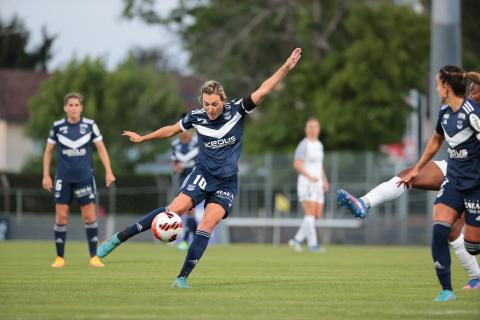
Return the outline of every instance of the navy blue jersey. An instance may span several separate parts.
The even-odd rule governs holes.
[[[101,141],[102,137],[98,127],[93,120],[82,117],[78,123],[72,124],[65,119],[54,122],[53,127],[50,132],[48,139],[48,143],[56,145],[57,163],[56,178],[64,181],[71,182],[79,182],[87,180],[93,176],[92,151],[93,143]]]
[[[175,139],[172,143],[171,152],[171,161],[178,161],[183,168],[186,169],[192,168],[196,165],[197,158],[199,151],[197,138],[194,135],[187,143],[183,143],[180,138]]]
[[[238,162],[241,154],[243,135],[243,123],[246,114],[252,111],[255,106],[250,97],[233,99],[225,104],[223,112],[217,119],[213,120],[209,119],[204,108],[193,110],[180,120],[180,125],[183,131],[194,127],[197,132],[199,146],[198,165],[202,166],[212,175],[218,177],[229,177],[235,175],[238,170]]]
[[[480,108],[473,100],[465,99],[461,108],[456,113],[447,105],[441,107],[436,128],[436,132],[444,137],[449,146],[448,151],[449,155],[447,171],[446,177],[455,188],[462,191],[480,187],[480,117]]]

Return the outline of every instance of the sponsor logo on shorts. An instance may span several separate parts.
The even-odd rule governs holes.
[[[191,184],[187,186],[187,191],[191,191],[195,190],[196,185],[192,184]]]
[[[231,192],[221,190],[217,190],[215,194],[216,197],[222,199],[229,201],[230,205],[230,206],[234,199],[234,194]]]
[[[75,194],[77,198],[81,198],[81,197],[93,195],[92,187],[90,186],[86,186],[75,190]]]
[[[479,200],[473,201],[465,200],[464,202],[465,208],[469,214],[476,214],[480,215],[480,202]],[[478,220],[478,219],[479,218],[475,219]]]

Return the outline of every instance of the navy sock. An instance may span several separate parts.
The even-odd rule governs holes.
[[[197,228],[197,223],[195,218],[190,216],[188,217],[187,217],[185,234],[184,237],[184,241],[188,241],[189,239],[190,234],[192,234],[192,238],[194,238]]]
[[[126,241],[133,236],[144,231],[149,230],[154,219],[158,214],[165,211],[165,207],[161,207],[154,210],[149,213],[136,222],[136,223],[129,226],[122,231],[118,233],[117,238],[122,242]]]
[[[93,221],[95,222],[85,224],[86,237],[87,239],[90,256],[92,257],[96,255],[97,246],[98,242],[98,225],[96,221]]]
[[[197,230],[193,241],[189,248],[186,258],[180,273],[177,277],[188,277],[202,256],[207,247],[210,237],[210,235],[207,231]]]
[[[434,264],[436,271],[436,273],[443,290],[452,290],[451,277],[451,272],[450,268],[451,264],[451,259],[449,246],[448,241],[448,236],[451,230],[451,226],[449,224],[441,222],[436,222],[433,226],[433,230],[432,247],[431,247]]]
[[[66,225],[61,225],[55,224],[54,229],[54,235],[56,248],[57,256],[62,257],[64,257],[64,251],[66,239],[67,227]]]

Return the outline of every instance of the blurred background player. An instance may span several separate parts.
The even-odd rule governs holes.
[[[302,251],[301,243],[306,239],[310,251],[317,252],[325,251],[318,244],[315,220],[321,218],[324,210],[324,192],[327,192],[329,188],[329,183],[323,168],[324,150],[323,144],[318,140],[320,132],[320,124],[318,120],[314,118],[309,118],[305,125],[305,138],[300,142],[295,151],[294,168],[299,174],[297,182],[297,188],[298,198],[302,205],[305,215],[301,225],[294,238],[288,242],[298,252]]]
[[[187,279],[201,258],[207,247],[212,232],[221,220],[227,218],[231,212],[235,196],[238,192],[238,162],[240,158],[243,139],[243,125],[245,116],[251,112],[269,95],[296,64],[301,57],[301,48],[296,48],[282,66],[269,78],[264,81],[259,88],[246,97],[228,101],[222,85],[216,81],[208,81],[202,86],[201,91],[202,108],[192,110],[180,121],[172,125],[165,126],[144,136],[127,130],[123,134],[133,142],[137,143],[154,139],[159,139],[171,137],[191,128],[196,128],[199,142],[199,153],[197,165],[184,183],[175,199],[166,207],[159,208],[149,213],[134,224],[115,234],[98,248],[97,253],[100,257],[106,256],[122,243],[133,236],[150,228],[153,220],[157,214],[166,210],[182,215],[197,204],[204,200],[206,204],[203,217],[199,224],[195,237],[188,250],[183,266],[173,284],[173,288],[190,288]]]
[[[179,135],[172,143],[172,150],[171,159],[174,167],[174,171],[177,175],[178,186],[181,186],[183,182],[191,172],[197,160],[197,156],[199,151],[197,138],[192,134],[191,130],[186,130]],[[197,227],[197,222],[195,216],[195,208],[188,211],[184,231],[184,239],[177,245],[177,249],[182,250],[188,250],[190,234],[193,240]],[[182,118],[186,116],[186,113],[182,113]]]
[[[95,210],[96,188],[93,172],[92,153],[92,147],[94,143],[106,171],[106,186],[110,186],[115,180],[111,167],[107,150],[102,140],[102,136],[97,125],[93,120],[82,117],[83,105],[83,97],[77,93],[68,93],[64,99],[64,110],[66,114],[65,118],[54,122],[47,141],[43,161],[43,176],[42,185],[44,189],[54,194],[56,216],[54,230],[57,257],[51,267],[58,268],[65,266],[64,252],[70,206],[74,196],[78,201],[84,223],[90,256],[90,265],[94,267],[100,267],[104,266],[96,255],[96,251],[98,240],[98,228]],[[57,157],[57,165],[54,184],[50,175],[50,165],[55,148]]]
[[[404,170],[388,181],[382,183],[371,190],[365,195],[359,198],[353,196],[343,189],[337,190],[337,197],[339,205],[347,209],[357,218],[362,219],[366,217],[370,208],[399,197],[407,188],[399,183],[413,168],[413,166]],[[449,243],[464,268],[468,273],[470,278],[469,282],[464,286],[464,289],[480,289],[480,268],[475,257],[466,251],[464,244],[464,237],[462,233],[465,217],[463,213],[460,218],[453,224],[452,229],[449,235]],[[423,190],[438,191],[445,179],[447,168],[447,162],[443,160],[441,161],[429,161],[412,181],[408,187]],[[480,73],[470,72],[469,79],[471,80],[469,98],[474,100],[480,104]]]

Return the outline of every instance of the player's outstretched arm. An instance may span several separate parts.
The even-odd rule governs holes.
[[[99,156],[104,166],[106,175],[105,178],[106,186],[109,187],[116,179],[111,168],[110,160],[109,157],[108,152],[105,145],[102,140],[95,143],[95,144],[99,154]]]
[[[422,155],[420,159],[410,172],[398,182],[399,185],[403,184],[409,188],[411,187],[413,180],[419,173],[424,166],[433,158],[440,148],[443,142],[444,138],[445,137],[435,132],[429,140]]]
[[[174,136],[178,134],[182,131],[179,123],[178,122],[174,124],[162,127],[159,129],[146,135],[142,136],[134,132],[128,131],[124,131],[121,135],[129,137],[130,141],[137,143],[150,140],[168,138]]]
[[[290,56],[282,66],[269,78],[263,82],[261,86],[255,91],[251,94],[251,98],[254,104],[257,106],[261,103],[266,96],[270,94],[273,90],[281,81],[287,74],[291,69],[293,69],[301,57],[302,48],[296,48]]]

